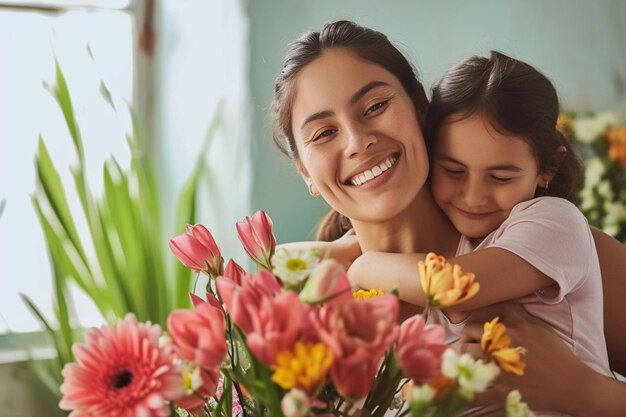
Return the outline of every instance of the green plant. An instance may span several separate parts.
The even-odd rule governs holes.
[[[164,239],[161,232],[163,220],[160,214],[157,181],[149,161],[145,156],[145,147],[136,118],[130,108],[134,131],[126,137],[131,155],[130,169],[124,170],[113,156],[103,166],[104,189],[99,199],[92,193],[85,175],[85,159],[82,137],[76,120],[68,87],[60,65],[56,62],[56,84],[50,89],[62,112],[74,145],[78,162],[71,169],[74,184],[89,231],[88,236],[80,236],[69,207],[64,186],[41,136],[39,140],[36,158],[36,173],[37,189],[31,198],[44,233],[52,269],[55,326],[42,313],[27,295],[21,294],[22,299],[43,325],[57,352],[57,360],[47,363],[32,361],[33,370],[49,389],[58,396],[62,367],[73,360],[71,345],[82,338],[82,332],[75,320],[69,289],[74,283],[92,300],[104,318],[111,322],[131,311],[141,320],[164,325],[170,310],[189,305],[188,294],[193,276],[182,264],[166,261]],[[177,231],[195,222],[198,184],[206,170],[203,157],[219,124],[219,107],[212,120],[193,172],[181,192],[178,202],[176,225]],[[108,90],[101,82],[101,93],[115,111]]]

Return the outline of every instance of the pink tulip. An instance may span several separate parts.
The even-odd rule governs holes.
[[[223,268],[223,259],[219,248],[209,231],[202,224],[197,224],[193,226],[187,224],[187,229],[185,234],[178,235],[171,239],[169,243],[170,248],[176,257],[187,267],[197,272],[202,271],[213,277],[222,274]]]
[[[331,378],[341,393],[354,400],[358,400],[368,392],[383,355],[396,341],[400,332],[397,323],[399,308],[398,300],[394,296],[388,295],[365,300],[351,299],[341,303],[330,303],[312,312],[311,319],[314,327],[320,340],[332,349],[335,356],[333,367],[331,371]],[[360,381],[347,381],[347,379],[355,379]]]
[[[245,333],[252,331],[253,321],[253,315],[259,307],[262,299],[267,298],[272,298],[282,290],[282,288],[274,276],[266,270],[262,270],[255,274],[248,276],[242,285],[238,285],[233,281],[224,277],[217,277],[216,282],[217,290],[222,300],[234,323],[238,325]]]
[[[234,261],[231,258],[227,263],[224,271],[223,276],[230,279],[236,283],[236,284],[241,285],[243,281],[248,274],[243,268]]]
[[[420,315],[415,315],[401,324],[397,350],[397,357],[400,368],[404,371],[405,375],[418,382],[423,382],[441,375],[441,368],[442,356],[447,347],[444,341],[445,333],[443,327],[436,325],[431,325],[425,326],[424,318]]]
[[[283,292],[274,298],[264,297],[258,306],[245,306],[249,309],[253,324],[252,331],[247,334],[246,341],[250,350],[254,356],[266,365],[271,366],[275,364],[278,353],[285,349],[290,349],[299,338],[301,322],[300,318],[304,316],[303,312],[308,307],[299,301],[297,294],[290,292]]]
[[[354,363],[354,361],[347,362],[335,361],[331,372],[331,378],[335,386],[342,396],[352,399],[356,401],[365,397],[373,386],[380,362],[380,360],[372,358],[369,362]]]
[[[303,289],[300,293],[300,300],[309,304],[315,304],[323,301],[338,302],[348,300],[352,298],[352,294],[351,285],[344,267],[338,262],[333,259],[325,259],[317,266],[308,279]]]
[[[272,222],[269,216],[263,211],[257,211],[252,217],[246,216],[244,220],[237,222],[236,227],[238,236],[245,250],[252,259],[259,265],[269,270],[272,270],[271,260],[276,244],[276,239],[272,230]]]
[[[228,311],[233,322],[246,334],[246,343],[257,359],[270,366],[274,364],[276,356],[281,350],[289,348],[298,340],[309,340],[310,329],[308,306],[300,302],[296,293],[284,291],[277,282],[274,276],[267,271],[262,271],[249,277],[241,286],[224,277],[218,277],[216,281],[217,289]]]
[[[222,277],[217,277],[216,282],[217,290],[233,322],[246,333],[252,331],[252,319],[250,315],[250,310],[254,310],[251,305],[257,305],[260,301],[260,294],[248,285],[239,286],[229,279]],[[246,308],[248,306],[251,308]]]
[[[218,309],[223,310],[221,304],[217,298],[212,294],[208,292],[206,294],[206,300],[200,297],[193,293],[190,293],[190,298],[193,306],[196,307],[200,304],[208,303],[217,308]]]
[[[175,310],[168,316],[168,327],[175,350],[181,358],[195,363],[202,368],[210,369],[219,367],[226,354],[227,350],[224,334],[225,330],[224,317],[222,310],[217,308],[210,303],[197,304],[194,310]]]

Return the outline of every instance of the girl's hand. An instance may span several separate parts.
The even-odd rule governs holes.
[[[290,251],[301,251],[313,249],[318,250],[322,259],[327,258],[331,258],[341,263],[347,271],[354,260],[361,255],[361,249],[355,234],[352,229],[339,239],[330,242],[320,241],[307,241],[286,243],[278,245],[276,250],[283,249]]]
[[[322,253],[322,257],[329,257],[339,261],[348,271],[354,260],[362,254],[358,240],[353,230],[349,230],[343,237],[331,242],[327,242],[326,250]]]

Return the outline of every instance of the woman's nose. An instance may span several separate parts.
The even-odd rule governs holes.
[[[373,133],[361,128],[351,128],[346,130],[347,142],[344,154],[347,158],[351,158],[365,151],[372,146],[377,143],[377,137]]]

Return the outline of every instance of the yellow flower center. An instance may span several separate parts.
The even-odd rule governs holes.
[[[284,389],[298,388],[308,392],[310,392],[317,388],[325,378],[333,362],[333,353],[324,343],[297,342],[292,349],[286,349],[282,351],[277,355],[275,369],[271,379]]]
[[[307,266],[306,262],[300,258],[291,258],[286,261],[285,266],[288,270],[293,271],[299,271],[304,270],[308,267]]]
[[[380,289],[378,290],[374,289],[366,290],[361,289],[357,290],[359,291],[353,292],[353,298],[357,299],[358,300],[366,300],[374,297],[381,296],[385,295],[385,294],[384,290]]]

